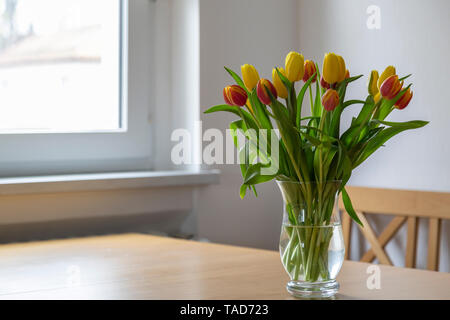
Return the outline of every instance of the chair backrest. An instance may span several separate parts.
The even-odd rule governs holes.
[[[429,218],[427,269],[437,271],[439,264],[440,227],[442,219],[450,219],[450,193],[421,191],[416,191],[359,187],[346,187],[352,201],[353,206],[364,226],[359,228],[366,239],[371,245],[371,249],[362,256],[361,261],[372,262],[376,257],[381,264],[393,265],[383,247],[392,239],[403,224],[407,222],[407,239],[405,263],[406,267],[414,268],[416,260],[418,218]],[[367,220],[365,214],[382,214],[395,216],[381,234],[377,236]],[[343,211],[342,220],[343,231],[346,250],[346,259],[348,259],[350,250],[352,219]],[[340,210],[346,211],[340,198],[339,204]]]

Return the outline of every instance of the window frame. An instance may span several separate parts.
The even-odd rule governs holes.
[[[0,177],[100,172],[139,170],[148,170],[152,168],[152,135],[151,120],[153,71],[154,66],[151,59],[153,55],[152,40],[154,36],[153,27],[153,1],[143,0],[118,0],[121,6],[120,67],[120,92],[119,96],[121,108],[120,129],[89,132],[28,133],[5,133],[0,135]]]

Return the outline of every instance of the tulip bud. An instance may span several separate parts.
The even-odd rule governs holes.
[[[344,59],[340,56],[333,53],[327,53],[324,58],[322,74],[324,79],[327,83],[332,84],[343,81],[345,79],[346,69],[345,63]]]
[[[347,68],[345,75],[345,79],[346,79],[350,78],[350,74],[348,69]]]
[[[400,91],[402,87],[402,83],[399,80],[398,76],[397,75],[393,75],[389,77],[381,84],[380,91],[381,95],[385,98],[389,100],[394,98]]]
[[[410,90],[409,87],[407,90],[395,104],[395,107],[400,110],[405,108],[408,105],[412,98],[413,94]]]
[[[332,89],[328,89],[324,94],[322,97],[322,106],[323,104],[325,110],[330,111],[334,110],[337,106],[339,103],[339,96],[336,90]]]
[[[246,87],[249,91],[252,91],[256,86],[260,78],[258,73],[254,66],[249,64],[245,64],[241,66],[241,71],[244,83]]]
[[[269,80],[263,78],[258,81],[257,88],[257,95],[259,99],[263,104],[270,105],[271,103],[271,99],[269,94],[267,91],[268,88],[274,97],[275,98],[277,98],[277,92],[274,86]]]
[[[276,69],[274,68],[272,72],[272,76],[273,84],[279,97],[286,99],[288,95],[287,89],[279,76]],[[286,76],[285,70],[282,68],[278,68],[278,71],[284,76]]]
[[[291,51],[286,57],[285,61],[285,65],[286,75],[289,81],[293,82],[301,80],[303,76],[304,72],[304,56],[296,52]]]
[[[244,89],[237,85],[232,85],[225,87],[223,90],[223,96],[225,101],[228,105],[235,106],[243,106],[246,104],[247,98],[247,94]]]
[[[313,74],[316,73],[316,67],[314,62],[310,60],[306,60],[304,63],[304,70],[303,81],[306,82],[310,79]],[[314,77],[312,81],[313,82],[317,81],[316,80],[316,77]]]
[[[382,73],[379,77],[377,84],[378,88],[379,89],[380,89],[383,82],[389,77],[396,74],[396,71],[395,67],[391,66],[388,66]]]
[[[322,75],[320,82],[320,84],[324,89],[328,89],[330,88],[330,84],[325,81]]]
[[[368,91],[370,95],[375,96],[376,96],[379,91],[378,86],[377,88],[377,83],[379,76],[378,71],[376,70],[372,70],[370,76],[368,86]]]

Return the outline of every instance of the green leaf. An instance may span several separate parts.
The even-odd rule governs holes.
[[[245,128],[245,124],[243,120],[241,119],[242,120],[237,120],[230,123],[230,132],[233,138],[233,140],[235,147],[239,149],[240,148],[238,139],[237,132],[238,130],[242,130],[244,135]]]
[[[297,97],[297,106],[296,123],[298,128],[300,126],[301,116],[301,111],[302,105],[304,98],[304,96],[306,92],[312,81],[315,77],[317,73],[314,73],[307,81],[303,86],[299,93]]]
[[[381,131],[375,136],[367,142],[366,146],[362,149],[353,165],[353,169],[364,161],[388,140],[399,133],[406,130],[419,128],[424,126],[429,122],[416,120],[417,121],[412,121],[401,123],[387,122],[394,125]]]
[[[241,115],[239,111],[241,111],[244,116],[244,119],[247,124],[252,128],[256,130],[258,129],[258,127],[255,121],[249,112],[241,108],[241,110],[237,109],[240,107],[236,106],[230,106],[226,104],[222,104],[224,105],[217,105],[210,108],[203,112],[206,114],[217,112],[219,111],[230,112],[240,117],[241,117]]]
[[[345,100],[346,86],[341,84],[345,83],[343,82],[342,82],[337,89],[340,100],[340,102],[336,108],[331,112],[329,112],[331,115],[331,122],[329,126],[329,132],[328,130],[329,135],[330,135],[337,138],[339,137],[340,125],[341,115],[344,109],[343,104],[344,98]]]
[[[349,100],[343,103],[343,108],[345,108],[351,105],[356,104],[365,104],[366,102],[367,101],[359,100]]]
[[[266,106],[261,103],[258,98],[256,93],[256,89],[254,89],[249,95],[250,102],[252,106],[256,116],[263,129],[269,129],[267,130],[273,129],[273,127],[268,115],[266,108]]]
[[[352,219],[356,222],[362,227],[364,226],[358,217],[353,207],[349,196],[344,187],[341,191],[342,195],[342,198],[346,211]]]
[[[252,185],[251,188],[253,190],[255,197],[259,197],[258,196],[256,189],[254,185]]]
[[[361,132],[365,127],[369,121],[377,105],[374,102],[373,97],[369,95],[366,100],[360,112],[357,117],[353,119],[350,127],[341,135],[341,139],[346,147],[350,148],[359,141]]]
[[[306,139],[307,140],[312,144],[315,146],[320,146],[322,143],[322,141],[309,135],[306,133],[299,130],[298,130]]]
[[[408,74],[408,75],[398,79],[400,80],[398,81],[402,81],[410,77],[412,74]]]
[[[321,102],[321,98],[320,81],[320,77],[316,82],[316,90],[314,102],[313,113],[313,114],[311,115],[320,117],[322,114],[323,110]]]
[[[339,87],[347,85],[347,84],[357,80],[363,76],[364,75],[360,75],[356,76],[350,77],[346,79],[345,79],[341,82],[339,83]]]
[[[248,187],[246,184],[242,184],[240,188],[239,194],[240,194],[241,199],[243,199],[245,197]]]
[[[396,127],[419,128],[425,126],[425,125],[430,122],[420,120],[416,120],[405,122],[391,122],[375,119],[371,121],[375,122],[373,123],[382,124],[391,127]]]
[[[364,104],[354,123],[356,125],[360,125],[369,121],[372,114],[376,106],[372,96],[370,94],[364,102]]]
[[[300,121],[312,119],[313,120],[320,120],[320,117],[318,116],[306,116],[308,117],[304,117],[300,119]]]
[[[255,163],[257,164],[250,165],[248,169],[244,178],[244,183],[247,185],[253,185],[273,180],[276,176],[276,174],[272,175],[261,175],[261,169],[264,167],[269,167],[269,165],[264,165],[261,163]]]
[[[237,73],[236,73],[232,70],[226,67],[224,67],[226,71],[227,71],[240,87],[242,87],[249,95],[249,92],[246,87],[243,81]]]
[[[288,92],[289,92],[292,85],[291,81],[290,81],[280,72],[278,68],[275,68],[276,71],[282,82],[285,86],[286,87]]]

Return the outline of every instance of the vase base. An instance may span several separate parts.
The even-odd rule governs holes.
[[[338,291],[339,287],[339,283],[334,280],[329,280],[331,281],[317,282],[291,281],[286,286],[288,292],[295,297],[300,298],[328,298],[334,296]]]

